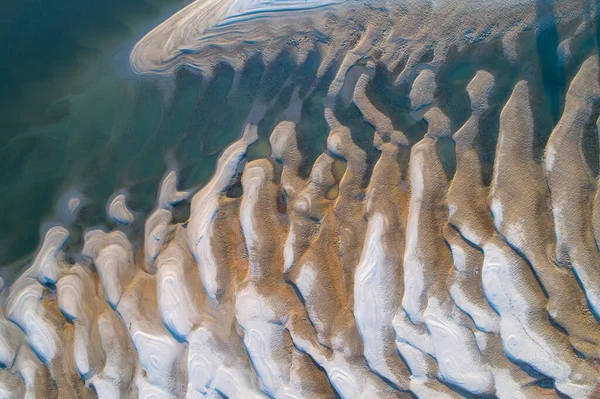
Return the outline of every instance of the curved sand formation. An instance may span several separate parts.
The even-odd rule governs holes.
[[[265,112],[281,98],[255,103],[238,140],[221,153],[213,178],[195,194],[177,189],[177,172],[167,172],[159,189],[156,207],[145,220],[142,246],[134,238],[134,213],[127,208],[124,194],[115,195],[107,207],[110,219],[132,227],[108,232],[97,228],[86,232],[81,254],[69,249],[69,225],[50,228],[31,266],[10,286],[0,285],[0,396],[8,398],[400,398],[496,397],[501,398],[600,398],[600,188],[585,143],[600,121],[600,72],[597,54],[588,55],[570,82],[560,119],[549,134],[543,159],[536,155],[539,118],[534,78],[527,74],[516,76],[505,101],[497,100],[505,77],[481,68],[464,85],[469,111],[459,124],[443,98],[440,74],[450,53],[499,43],[507,63],[518,65],[523,37],[550,24],[576,26],[556,48],[555,56],[572,65],[578,40],[596,27],[585,1],[557,1],[551,16],[539,16],[535,1],[385,1],[282,0],[272,1],[195,1],[147,35],[133,50],[130,63],[137,72],[169,75],[182,66],[200,71],[209,80],[217,63],[226,62],[234,68],[238,84],[245,61],[258,53],[267,67],[284,51],[291,51],[299,68],[315,51],[320,61],[309,89],[293,88],[287,108],[269,136],[271,156],[246,162],[249,150],[257,141]],[[301,173],[306,155],[299,139],[304,107],[329,74],[327,86],[321,95],[323,118],[329,129],[325,150],[316,159],[309,174]],[[412,123],[424,123],[426,130],[416,141],[370,92],[380,70],[388,71],[410,105],[404,111]],[[482,156],[482,140],[494,140],[489,129],[498,130],[492,168]],[[172,211],[181,203],[190,202],[190,220],[178,224]],[[353,107],[362,120],[347,125],[343,110]],[[357,139],[366,125],[372,130],[372,144]],[[241,187],[241,197],[229,193],[233,186]],[[84,205],[69,202],[70,213]]]

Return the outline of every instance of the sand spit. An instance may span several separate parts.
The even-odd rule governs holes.
[[[108,204],[107,212],[110,218],[116,222],[124,225],[128,225],[132,223],[134,219],[134,215],[128,208],[126,202],[126,195],[122,193],[115,196],[113,200]]]
[[[120,190],[106,207],[116,231],[93,228],[86,231],[81,252],[70,249],[71,223],[50,228],[29,268],[9,287],[0,282],[0,396],[8,398],[400,398],[559,398],[592,399],[600,397],[600,188],[590,152],[600,115],[600,72],[597,54],[576,55],[580,39],[595,29],[596,20],[586,1],[556,1],[552,17],[542,18],[534,0],[484,1],[289,0],[263,1],[196,1],[141,39],[130,56],[136,72],[169,75],[182,66],[200,71],[209,80],[217,63],[232,65],[239,86],[245,61],[260,53],[267,69],[282,51],[291,51],[299,67],[314,52],[318,57],[314,80],[302,88],[286,75],[283,85],[289,96],[268,138],[272,154],[246,162],[254,142],[266,142],[259,129],[280,97],[255,102],[237,141],[221,153],[213,178],[194,194],[179,189],[177,171],[167,171],[159,189],[155,207],[143,224],[142,242],[133,234],[140,229]],[[569,33],[552,55],[575,69],[561,98],[564,108],[541,141],[538,70],[507,77],[479,66],[463,81],[466,115],[458,116],[444,100],[446,59],[468,48],[497,45],[503,60],[516,70],[526,35],[553,24]],[[320,101],[319,116],[328,129],[324,151],[306,169],[306,115],[314,111],[314,96]],[[406,100],[401,118],[371,93],[381,69],[391,73],[390,86]],[[177,205],[190,204],[189,220],[177,223]],[[492,162],[484,154],[485,139],[496,145]],[[410,129],[416,124],[424,128],[418,138]],[[85,203],[69,203],[72,214]]]
[[[424,54],[434,51],[432,66],[440,65],[453,45],[459,50],[472,43],[502,40],[507,53],[515,52],[520,35],[526,31],[538,27],[535,0],[510,0],[506,1],[486,0],[475,2],[459,0],[425,1],[363,0],[253,1],[212,0],[208,1],[195,1],[146,35],[133,49],[130,59],[133,68],[137,73],[172,74],[179,66],[186,66],[210,75],[216,64],[222,61],[229,63],[237,70],[243,66],[243,60],[260,53],[267,64],[287,47],[299,54],[305,54],[321,43],[326,43],[326,56],[317,76],[323,76],[331,62],[343,60],[341,73],[359,61],[374,57],[394,66],[404,59],[407,66],[398,77],[397,84],[414,79]],[[554,11],[556,20],[566,23],[587,14],[589,3],[583,0],[557,2]],[[555,22],[542,19],[542,24]]]

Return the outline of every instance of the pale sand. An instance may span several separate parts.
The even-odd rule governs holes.
[[[188,201],[189,191],[178,191],[176,171],[167,172],[160,187],[156,207],[145,222],[143,250],[123,231],[88,230],[81,255],[68,251],[69,229],[59,226],[49,229],[32,265],[11,287],[0,286],[0,393],[6,397],[195,398],[224,396],[231,398],[394,398],[398,397],[457,398],[465,394],[503,398],[598,397],[600,346],[597,317],[600,307],[598,186],[580,148],[585,133],[596,123],[600,92],[597,59],[594,55],[584,62],[566,94],[565,111],[547,143],[544,164],[533,159],[535,116],[528,82],[517,82],[506,105],[491,104],[497,77],[479,70],[467,87],[472,114],[455,133],[436,95],[437,75],[452,44],[457,52],[475,42],[501,41],[509,62],[515,62],[521,33],[538,25],[532,1],[490,2],[439,1],[426,8],[425,3],[375,1],[372,8],[355,1],[195,2],[147,35],[135,48],[130,59],[136,72],[170,74],[182,64],[210,74],[217,61],[228,62],[239,72],[247,57],[261,50],[267,65],[286,47],[294,49],[299,63],[317,46],[321,51],[317,79],[336,66],[324,103],[324,118],[329,127],[326,151],[318,157],[308,178],[298,174],[302,159],[297,136],[303,102],[298,90],[269,138],[271,154],[245,165],[248,147],[258,139],[258,124],[277,99],[255,104],[240,138],[222,153],[213,178],[192,197],[189,222],[175,223],[171,212],[178,203]],[[427,122],[427,134],[414,146],[367,94],[377,65],[392,69],[402,61],[407,64],[394,81],[409,86],[412,116]],[[336,101],[355,104],[364,121],[376,128],[373,144],[380,154],[369,176],[366,151],[354,142],[352,126],[344,126],[335,116]],[[477,139],[489,110],[502,106],[492,183],[485,186]],[[134,220],[121,192],[108,203],[109,217],[125,225]],[[582,1],[556,3],[557,24],[566,24],[581,14]],[[455,142],[456,173],[447,174],[438,151],[440,142],[451,139]],[[562,41],[556,55],[571,61],[571,41]],[[68,211],[74,214],[83,203],[77,195],[66,201]],[[228,198],[226,191],[241,180],[242,198]],[[569,38],[577,38],[592,25],[581,21]],[[432,50],[433,60],[422,63],[422,56]],[[315,32],[328,40],[317,44]],[[538,383],[543,379],[553,380],[549,387]]]

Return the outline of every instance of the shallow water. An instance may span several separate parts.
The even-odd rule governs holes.
[[[314,81],[321,55],[315,51],[302,66],[296,67],[291,54],[285,52],[267,69],[258,56],[247,63],[237,84],[232,67],[220,64],[210,82],[189,71],[180,70],[173,79],[137,77],[131,72],[128,61],[129,51],[141,36],[191,0],[135,0],[119,1],[31,0],[12,6],[0,5],[0,166],[2,197],[0,201],[0,276],[10,279],[30,258],[47,226],[62,222],[56,206],[75,193],[85,198],[81,213],[71,228],[70,247],[81,245],[81,232],[93,226],[112,224],[106,219],[105,202],[118,190],[126,190],[128,203],[137,220],[128,230],[134,238],[143,228],[144,217],[154,206],[159,181],[169,168],[179,169],[181,188],[198,188],[212,175],[219,153],[238,137],[253,103],[271,104],[258,128],[260,139],[249,148],[249,160],[270,155],[269,134],[285,114],[294,88],[299,85],[302,97]],[[503,58],[500,42],[470,48],[462,53],[450,51],[448,59],[437,75],[439,107],[450,117],[455,132],[471,115],[466,87],[478,69],[487,69],[497,78],[492,111],[482,119],[486,133],[478,138],[480,156],[486,169],[484,178],[489,184],[495,152],[499,114],[517,79],[529,79],[533,84],[536,116],[536,151],[540,158],[549,133],[563,109],[563,91],[585,57],[596,49],[593,36],[579,37],[574,44],[575,54],[571,65],[560,65],[550,59],[558,42],[573,32],[558,32],[551,26],[543,31],[528,33],[521,44],[522,63],[516,70]],[[366,92],[375,106],[391,118],[395,128],[404,132],[412,144],[420,140],[427,130],[426,122],[411,120],[407,84],[395,88],[391,85],[403,66],[390,73],[380,66]],[[303,156],[301,175],[308,176],[314,159],[325,149],[328,129],[323,116],[323,100],[336,71],[334,66],[314,87],[304,102],[297,127],[298,144]],[[368,166],[365,185],[379,154],[372,144],[374,129],[365,122],[354,104],[338,103],[335,114],[342,123],[350,127],[354,141],[368,153]],[[455,170],[454,145],[450,138],[439,146],[438,153],[450,178]],[[598,168],[597,131],[593,130],[583,151],[596,172]],[[175,210],[176,218],[184,222],[189,211],[185,205]],[[240,186],[235,184],[227,195],[240,196]]]
[[[121,2],[98,3],[89,0],[71,10],[66,5],[31,3],[31,7],[49,12],[39,25],[27,19],[34,18],[30,10],[13,9],[14,27],[1,43],[3,47],[27,45],[31,53],[13,51],[1,60],[5,79],[0,97],[2,125],[0,150],[2,198],[0,202],[3,217],[0,226],[0,276],[9,282],[27,264],[49,226],[66,222],[58,209],[73,195],[83,195],[83,207],[76,220],[70,226],[71,236],[67,244],[73,251],[82,244],[82,233],[94,225],[125,229],[133,240],[140,235],[146,215],[154,207],[159,183],[167,169],[177,168],[181,187],[198,188],[213,174],[219,153],[239,136],[253,103],[273,101],[259,127],[260,140],[250,148],[249,159],[270,156],[269,134],[282,117],[294,87],[300,85],[308,89],[321,59],[314,53],[289,81],[288,77],[296,67],[290,54],[284,53],[267,70],[259,57],[247,63],[238,84],[234,87],[234,70],[228,65],[218,65],[211,80],[206,82],[197,74],[181,69],[173,79],[140,77],[130,71],[128,58],[131,48],[144,34],[190,1],[174,0],[157,5],[148,0],[130,0],[126,8]],[[329,83],[324,82],[305,102],[300,129],[306,132],[299,141],[304,142],[307,168],[324,149],[327,130],[323,118],[322,99]],[[114,224],[106,217],[106,203],[116,191],[126,191],[128,207],[135,213],[136,220],[130,228]],[[55,41],[20,38],[19,32],[33,36],[36,30]],[[189,209],[184,205],[174,211],[183,222]],[[34,64],[36,51],[44,51],[44,63]],[[60,11],[72,13],[48,20]],[[98,15],[97,27],[90,15]],[[70,29],[57,29],[55,22]],[[146,10],[135,16],[135,9]],[[21,27],[18,21],[29,21]]]
[[[80,190],[89,200],[81,217],[86,224],[104,221],[104,201],[117,187],[130,186],[138,193],[155,191],[153,179],[160,178],[165,168],[160,143],[151,140],[159,125],[164,125],[166,107],[154,80],[137,78],[129,69],[128,56],[132,45],[151,28],[187,4],[190,0],[107,0],[25,0],[0,3],[0,182],[2,193],[0,204],[0,265],[8,265],[32,253],[39,241],[39,226],[49,223],[56,215],[54,207],[61,195],[70,190]],[[175,118],[183,111],[174,105],[171,116]]]

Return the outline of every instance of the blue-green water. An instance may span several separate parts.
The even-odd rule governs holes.
[[[285,52],[267,69],[258,56],[246,63],[238,86],[233,89],[234,73],[230,66],[218,65],[213,79],[204,82],[200,76],[181,69],[173,79],[134,76],[128,64],[129,51],[139,38],[191,0],[23,0],[14,4],[0,4],[0,131],[0,276],[9,278],[29,261],[48,225],[61,222],[57,207],[66,194],[79,192],[85,199],[81,213],[71,227],[69,246],[81,245],[81,233],[90,227],[109,224],[105,210],[106,202],[116,190],[127,189],[129,206],[138,216],[128,232],[135,238],[143,228],[144,215],[153,208],[160,179],[168,169],[178,168],[182,188],[198,187],[212,175],[219,153],[239,135],[253,102],[275,100],[259,126],[259,141],[250,147],[249,159],[268,155],[268,135],[283,116],[295,86],[301,85],[301,95],[313,82],[321,57],[315,51],[302,66],[296,66],[291,55]],[[565,88],[584,58],[597,49],[595,30],[578,38],[573,45],[574,56],[569,66],[555,62],[557,44],[574,31],[576,24],[557,31],[551,26],[524,34],[521,44],[522,61],[515,67],[504,60],[499,42],[470,48],[460,54],[453,51],[437,75],[439,107],[451,118],[455,131],[471,116],[466,87],[478,69],[490,70],[497,78],[492,111],[482,119],[484,133],[478,138],[480,155],[486,169],[486,182],[491,178],[500,111],[517,80],[526,79],[532,83],[536,116],[536,152],[540,158],[545,142],[562,111]],[[301,174],[308,175],[312,162],[325,148],[328,130],[323,115],[323,99],[337,69],[334,65],[305,100],[297,127],[298,143],[303,155]],[[426,124],[409,117],[408,86],[393,87],[392,83],[400,70],[389,73],[379,66],[367,92],[374,105],[391,118],[396,129],[402,130],[413,144],[426,132]],[[353,140],[366,151],[370,168],[380,155],[372,145],[374,129],[364,122],[356,105],[339,103],[336,107],[337,118],[351,129]],[[453,141],[442,142],[438,150],[449,178],[454,174],[455,165]],[[597,135],[592,132],[584,149],[591,165],[598,165]],[[186,219],[185,205],[174,212],[180,220]],[[230,194],[240,195],[237,185]],[[541,9],[543,16],[551,11]]]
[[[184,132],[177,123],[193,104],[185,106],[186,93],[178,93],[175,97],[180,103],[165,104],[157,83],[166,83],[134,76],[129,67],[128,56],[132,45],[151,28],[187,4],[190,0],[45,0],[1,1],[0,13],[0,184],[2,195],[0,202],[0,266],[26,260],[38,245],[41,231],[56,218],[55,206],[61,195],[70,190],[78,190],[89,199],[80,218],[80,226],[103,222],[104,218],[104,202],[116,188],[131,187],[132,193],[152,192],[153,199],[156,182],[166,169],[162,139],[173,131]],[[141,209],[152,205],[141,203]]]
[[[110,224],[105,211],[106,202],[116,190],[126,189],[128,206],[136,213],[136,222],[127,230],[131,237],[139,237],[146,215],[154,206],[159,182],[167,169],[176,168],[180,173],[180,186],[187,188],[199,187],[212,175],[218,156],[225,147],[238,137],[254,100],[265,102],[277,98],[259,126],[260,140],[249,149],[250,159],[269,154],[268,137],[287,107],[293,87],[300,84],[307,87],[313,81],[321,57],[313,53],[306,63],[298,68],[290,87],[281,88],[296,66],[290,54],[285,51],[268,70],[258,56],[246,63],[238,86],[233,89],[234,71],[227,65],[217,66],[212,80],[204,81],[197,75],[182,69],[174,78],[150,78],[137,76],[131,72],[128,60],[130,49],[140,37],[189,1],[175,0],[161,4],[156,0],[129,0],[125,2],[88,0],[74,4],[30,2],[27,7],[15,6],[3,13],[2,60],[1,70],[0,119],[3,123],[0,138],[1,183],[2,188],[0,234],[0,276],[10,280],[30,259],[48,226],[63,222],[57,208],[72,192],[84,196],[82,212],[69,228],[72,233],[67,245],[74,249],[81,244],[82,232],[91,227]],[[323,115],[322,99],[333,76],[331,72],[306,101],[302,112],[303,120],[299,128],[307,171],[317,154],[324,151],[327,131]],[[186,216],[185,207],[175,210],[183,220]]]

